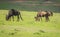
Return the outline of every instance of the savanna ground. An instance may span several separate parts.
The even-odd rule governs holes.
[[[44,17],[42,21],[35,21],[34,17],[34,15],[35,17],[37,12],[31,11],[21,11],[21,16],[22,14],[23,21],[21,20],[18,22],[16,17],[14,17],[15,19],[14,20],[16,21],[12,21],[12,18],[11,21],[6,21],[5,18],[8,11],[9,10],[0,10],[0,37],[60,37],[60,13],[56,12],[56,14],[54,11],[54,15],[49,17],[50,19],[50,21],[49,22],[45,22],[45,18]]]

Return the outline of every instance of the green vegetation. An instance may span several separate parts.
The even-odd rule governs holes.
[[[20,1],[16,2],[0,2],[0,8],[1,10],[5,10],[12,9],[12,8],[21,10],[28,11],[37,11],[41,9],[44,10],[48,10],[56,12],[60,12],[60,7],[59,3],[55,3],[56,5],[52,5],[54,4],[54,2],[50,4],[46,5],[45,3],[38,1],[29,1],[23,2]]]
[[[44,17],[42,21],[35,21],[34,16],[36,16],[36,12],[32,11],[20,11],[22,16],[24,20],[25,21],[21,21],[21,19],[18,23],[17,20],[17,19],[18,18],[14,17],[15,19],[14,20],[16,21],[12,21],[12,18],[11,21],[6,21],[5,18],[8,11],[9,10],[0,10],[0,37],[60,37],[60,13],[56,12],[55,11],[54,16],[50,16],[50,21],[49,22],[45,22],[45,18]]]

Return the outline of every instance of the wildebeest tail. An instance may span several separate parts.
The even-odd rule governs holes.
[[[51,12],[51,16],[53,16],[53,12]]]
[[[20,12],[19,12],[21,20],[23,20]]]

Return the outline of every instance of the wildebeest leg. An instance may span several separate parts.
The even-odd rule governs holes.
[[[11,17],[10,16],[9,21],[11,21]]]
[[[48,16],[48,21],[50,21],[49,18]]]
[[[19,14],[17,17],[17,21],[19,21]]]
[[[50,21],[49,20],[49,17],[46,17],[46,22]]]
[[[42,21],[42,17],[40,15],[39,20],[40,21]]]
[[[13,20],[14,22],[14,16],[12,16]]]
[[[41,16],[41,20],[42,22],[42,18]]]
[[[40,21],[40,17],[39,16],[37,20]]]

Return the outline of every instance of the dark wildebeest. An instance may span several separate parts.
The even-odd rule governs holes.
[[[21,13],[18,11],[14,9],[13,10],[12,8],[6,16],[6,20],[12,19],[11,18],[12,16],[14,22],[14,16],[17,16],[17,20],[18,22],[20,17],[22,21],[23,20],[21,16]]]
[[[35,16],[36,21],[40,21],[40,18],[42,21],[42,17],[45,17],[47,22],[48,20],[49,22],[49,16],[53,16],[53,13],[50,11],[39,11],[37,14],[36,18]]]

